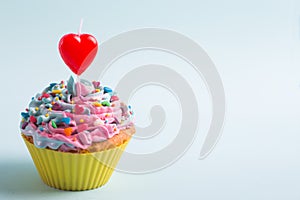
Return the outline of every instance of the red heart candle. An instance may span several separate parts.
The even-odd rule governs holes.
[[[75,74],[80,75],[87,69],[94,59],[96,55],[98,48],[97,40],[91,35],[87,34],[77,34],[69,33],[71,34],[64,35],[59,42],[59,51],[61,56],[65,63]]]

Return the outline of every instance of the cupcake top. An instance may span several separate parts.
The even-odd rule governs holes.
[[[61,151],[79,150],[86,149],[94,143],[105,141],[111,138],[115,135],[119,134],[120,130],[130,128],[133,124],[133,112],[130,107],[120,101],[117,95],[111,88],[102,86],[99,82],[94,81],[90,82],[86,80],[81,80],[77,83],[71,76],[67,82],[62,81],[59,83],[52,83],[41,93],[36,94],[32,99],[26,111],[21,113],[22,119],[20,126],[21,131],[24,135],[32,137],[34,145],[39,148],[48,148]]]

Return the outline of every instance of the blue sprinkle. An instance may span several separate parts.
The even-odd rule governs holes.
[[[34,100],[34,97],[30,98],[33,100]]]
[[[61,121],[62,122],[68,125],[70,124],[71,119],[68,117],[64,118],[62,118]]]
[[[111,93],[112,91],[112,89],[108,87],[104,87],[104,93]]]
[[[29,116],[30,115],[26,112],[22,112],[21,115],[23,118],[27,119]]]
[[[38,128],[41,130],[39,131],[43,131],[44,130],[43,127]]]
[[[50,83],[50,89],[52,89],[52,87],[53,87],[58,84],[56,83]]]

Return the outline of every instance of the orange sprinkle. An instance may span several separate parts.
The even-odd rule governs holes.
[[[102,106],[101,103],[97,102],[94,102],[93,105],[97,107],[101,107]]]
[[[64,131],[64,132],[66,136],[70,136],[72,134],[73,130],[71,127],[67,127],[69,128],[65,128]]]

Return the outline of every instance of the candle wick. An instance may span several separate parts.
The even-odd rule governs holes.
[[[81,95],[81,80],[79,75],[77,75],[77,79],[76,88],[77,95],[80,99]]]
[[[78,32],[78,35],[81,35],[81,31],[83,23],[83,18],[81,18],[80,24]]]

